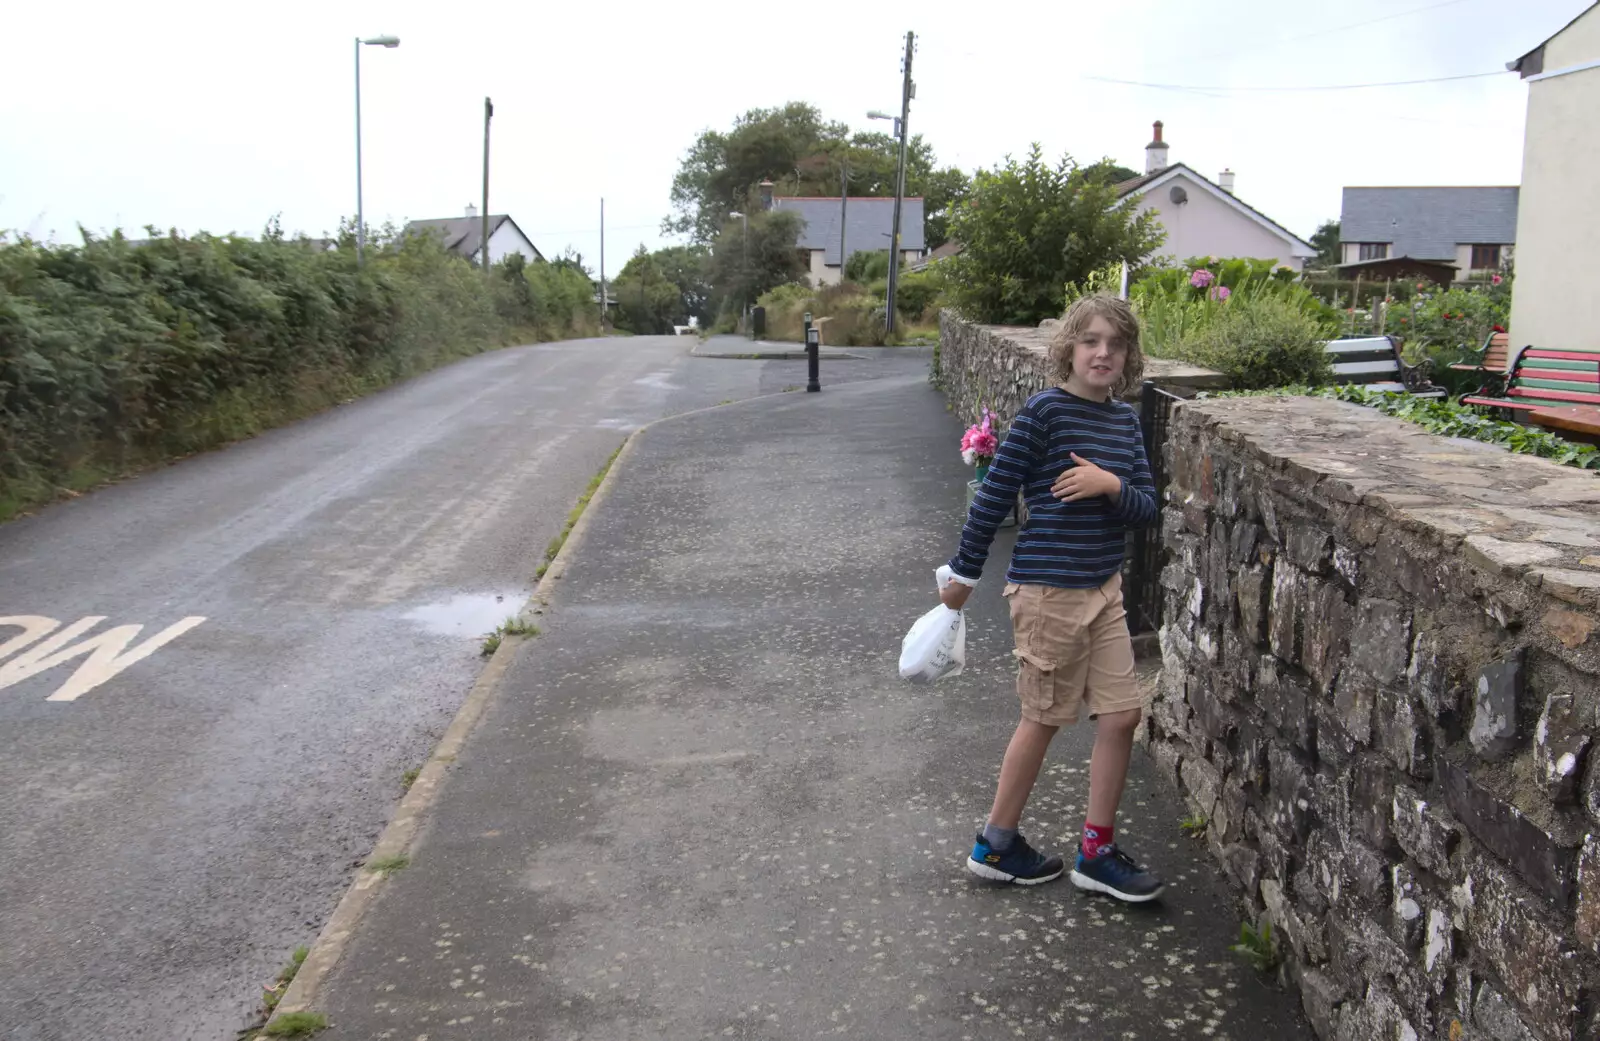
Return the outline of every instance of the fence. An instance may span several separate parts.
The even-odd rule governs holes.
[[[1157,524],[1131,533],[1124,578],[1125,597],[1129,628],[1133,634],[1160,631],[1163,598],[1160,582],[1165,557],[1159,519]],[[1145,451],[1152,473],[1158,510],[1163,507],[1168,480],[1168,465],[1165,452],[1172,404],[1184,399],[1147,381],[1142,384],[1140,401],[1141,423]]]

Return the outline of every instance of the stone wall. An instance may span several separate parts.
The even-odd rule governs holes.
[[[1359,406],[1309,399],[1242,398],[1192,401],[1177,406],[1166,451],[1171,481],[1165,513],[1163,672],[1141,740],[1208,825],[1204,837],[1239,891],[1242,917],[1270,919],[1310,1018],[1322,1038],[1457,1040],[1600,1038],[1600,756],[1591,754],[1600,702],[1600,477],[1480,444],[1444,439]]]
[[[1051,321],[1038,328],[967,323],[948,310],[941,312],[939,367],[941,384],[956,414],[965,423],[974,422],[982,405],[993,409],[1006,425],[1031,395],[1054,384],[1048,357]],[[1167,360],[1146,359],[1145,377],[1172,388],[1217,389],[1229,386],[1226,377],[1213,371]]]

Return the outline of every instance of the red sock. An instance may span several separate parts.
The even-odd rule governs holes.
[[[1113,825],[1095,825],[1086,821],[1083,830],[1082,849],[1083,855],[1087,858],[1092,858],[1098,855],[1104,847],[1111,845],[1113,838]]]

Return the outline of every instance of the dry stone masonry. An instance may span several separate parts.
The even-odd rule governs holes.
[[[1165,512],[1163,671],[1142,739],[1207,823],[1206,840],[1239,891],[1243,916],[1270,919],[1318,1036],[1346,1040],[1600,1039],[1600,757],[1591,752],[1600,728],[1600,477],[1477,443],[1444,439],[1359,406],[1299,397],[1194,400],[1177,406],[1166,451],[1170,477]]]
[[[940,314],[939,378],[954,411],[963,422],[975,421],[981,407],[991,408],[1006,425],[1032,395],[1055,384],[1047,352],[1056,321],[1048,320],[1037,327],[982,325],[966,322],[947,309]],[[1171,389],[1216,389],[1228,386],[1226,377],[1214,371],[1168,360],[1146,359],[1145,375]]]

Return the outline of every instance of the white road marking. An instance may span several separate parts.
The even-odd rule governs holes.
[[[202,616],[189,616],[162,630],[136,646],[129,648],[145,626],[137,624],[119,626],[71,644],[105,620],[105,616],[87,616],[55,632],[62,622],[41,616],[0,616],[0,626],[22,627],[23,632],[0,645],[0,690],[84,655],[89,655],[61,687],[48,697],[48,701],[73,701],[207,620]]]

